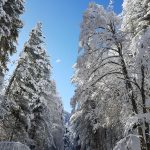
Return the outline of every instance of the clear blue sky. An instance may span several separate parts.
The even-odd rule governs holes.
[[[62,99],[64,106],[65,110],[71,112],[70,103],[70,99],[74,93],[74,88],[71,84],[70,79],[73,74],[72,66],[76,61],[77,57],[78,43],[80,28],[80,24],[82,20],[82,16],[88,5],[91,0],[26,0],[25,12],[22,18],[24,23],[24,27],[21,31],[19,36],[18,49],[18,53],[22,50],[24,42],[28,40],[29,34],[31,30],[39,21],[43,23],[43,32],[46,38],[45,43],[46,41],[46,47],[49,54],[51,58],[51,63],[53,67],[52,72],[52,77],[56,82],[58,91]],[[115,0],[114,9],[119,14],[121,11],[122,0]],[[106,7],[110,0],[95,0],[95,2],[103,5]]]

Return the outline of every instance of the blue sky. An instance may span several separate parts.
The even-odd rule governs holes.
[[[38,21],[43,23],[43,31],[45,38],[46,47],[51,59],[51,63],[53,67],[52,72],[52,77],[56,82],[58,91],[62,99],[64,106],[65,110],[71,111],[70,103],[70,99],[73,95],[74,91],[74,87],[71,84],[70,79],[73,74],[72,66],[76,62],[78,54],[77,55],[78,46],[78,42],[80,30],[80,24],[82,20],[82,16],[88,5],[91,0],[26,0],[25,8],[25,12],[22,17],[24,24],[24,28],[20,32],[18,44],[18,54],[23,48],[24,41],[28,41],[29,33]],[[115,0],[114,9],[117,13],[121,13],[121,8],[122,0]],[[107,6],[110,0],[95,0],[95,2],[105,6]],[[13,57],[16,58],[16,56]]]

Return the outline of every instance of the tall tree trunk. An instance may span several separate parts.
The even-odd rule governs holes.
[[[1,92],[3,85],[4,79],[4,75],[0,66],[0,92]]]
[[[146,99],[144,85],[145,87],[145,71],[144,73],[145,69],[143,65],[141,67],[141,74],[142,78],[141,85],[141,92],[142,102],[143,110],[143,114],[146,114],[147,113],[146,106]],[[145,126],[145,143],[146,143],[145,147],[147,147],[147,150],[150,150],[150,140],[149,129],[149,125],[146,121],[144,122]]]
[[[133,90],[133,87],[130,81],[129,75],[125,61],[123,57],[122,50],[122,45],[123,44],[119,43],[117,45],[119,55],[121,60],[122,72],[124,76],[125,83],[127,92],[128,92],[129,99],[131,100],[133,112],[137,114],[138,114],[137,104],[135,98]]]
[[[131,100],[132,108],[133,112],[136,114],[138,114],[138,110],[136,101],[133,88],[132,83],[131,83],[127,68],[123,57],[122,51],[122,47],[121,43],[118,43],[117,46],[119,55],[121,59],[122,69],[122,70],[124,77],[126,88],[126,89],[128,93],[129,99]],[[141,140],[141,148],[142,150],[146,150],[145,148],[146,144],[144,138],[142,127],[139,125],[138,125],[137,129],[138,131],[139,136],[140,134]]]

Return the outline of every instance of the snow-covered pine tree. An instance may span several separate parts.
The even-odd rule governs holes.
[[[1,65],[2,69],[7,69],[6,64],[9,58],[9,55],[14,53],[15,51],[16,53],[16,46],[15,44],[17,41],[19,29],[23,27],[23,24],[21,20],[20,19],[20,15],[23,13],[24,9],[24,1],[22,0],[0,0],[0,64],[1,62],[0,67]]]
[[[1,92],[4,80],[4,76],[5,72],[7,69],[7,63],[9,59],[9,55],[13,54],[16,50],[16,46],[19,30],[19,29],[23,27],[23,24],[21,20],[20,21],[20,16],[24,11],[24,4],[23,0],[0,0],[0,92]],[[9,106],[4,103],[4,96],[0,95],[0,110],[1,114],[0,125],[2,122],[2,120],[7,111],[8,110],[3,107]],[[1,130],[0,131],[1,138],[3,135],[3,139],[0,138],[2,140],[6,138],[6,134]]]
[[[7,116],[4,121],[4,128],[8,132],[5,140],[14,141],[19,141],[28,145],[32,148],[35,147],[40,150],[44,150],[50,148],[54,146],[51,130],[52,126],[50,112],[49,108],[47,107],[48,101],[47,96],[50,92],[51,88],[50,75],[50,71],[51,65],[50,67],[49,59],[43,46],[43,37],[41,29],[41,23],[38,23],[36,27],[31,31],[29,40],[25,43],[23,52],[21,54],[19,59],[18,64],[13,74],[9,84],[6,90],[7,101],[9,101],[10,109],[10,115]],[[6,124],[6,129],[5,128]]]
[[[9,55],[14,54],[12,53],[16,52],[16,46],[18,35],[19,29],[23,27],[23,24],[21,20],[20,21],[20,16],[24,11],[24,4],[23,0],[0,0],[0,90],[1,90],[4,78],[4,73],[7,68],[7,63],[9,59]]]

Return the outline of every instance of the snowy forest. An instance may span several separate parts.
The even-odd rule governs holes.
[[[25,42],[14,69],[9,80],[6,73],[10,70],[8,64],[12,55],[18,52],[17,45],[20,30],[25,26],[21,16],[25,11],[25,0],[0,0],[0,150],[150,150],[150,0],[124,0],[122,7],[122,13],[118,15],[114,12],[112,0],[109,4],[107,8],[94,2],[89,3],[88,7],[84,12],[80,28],[78,56],[77,60],[73,67],[74,71],[71,81],[75,88],[74,94],[69,102],[72,108],[71,114],[64,109],[62,100],[57,90],[56,82],[52,77],[52,67],[50,62],[50,58],[45,47],[45,38],[42,31],[42,23],[38,22],[32,30],[27,41]],[[8,82],[4,82],[6,78]]]

